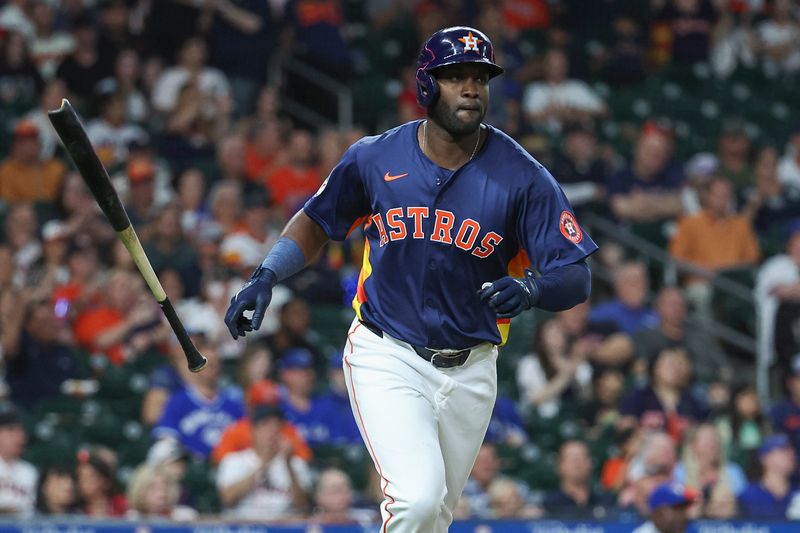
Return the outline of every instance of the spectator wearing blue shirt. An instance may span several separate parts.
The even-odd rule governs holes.
[[[149,427],[153,426],[161,419],[166,405],[172,395],[186,386],[186,379],[190,373],[186,365],[182,349],[176,340],[170,347],[169,362],[162,364],[153,369],[149,377],[149,384],[142,401],[141,412],[140,416],[142,423]],[[191,336],[196,346],[205,342],[203,337]]]
[[[646,302],[649,290],[649,277],[646,266],[640,262],[628,262],[615,271],[614,278],[615,298],[598,304],[591,309],[588,319],[590,323],[614,323],[621,332],[632,335],[640,329],[657,327],[658,323],[658,315]]]
[[[797,486],[792,483],[791,479],[796,467],[796,455],[789,439],[785,434],[775,434],[765,439],[759,449],[758,456],[763,473],[757,481],[748,484],[738,499],[739,508],[742,516],[751,519],[773,519],[800,518],[800,516],[788,516],[787,511],[797,506],[800,501],[800,493]]]
[[[161,417],[153,430],[153,437],[158,438],[173,438],[179,441],[188,452],[206,460],[226,427],[244,416],[245,412],[242,392],[236,387],[219,388],[218,382],[221,372],[220,360],[210,344],[200,349],[208,357],[208,363],[202,372],[189,375],[186,385],[174,392],[168,400]]]
[[[302,436],[311,447],[327,444],[331,437],[329,427],[325,419],[326,411],[322,409],[317,398],[313,395],[316,375],[314,368],[314,357],[310,351],[304,348],[296,348],[285,351],[278,363],[278,374],[280,386],[280,405],[286,420],[295,425]]]
[[[339,445],[349,445],[353,444],[360,445],[362,441],[351,407],[346,385],[343,366],[343,357],[341,352],[335,352],[329,359],[328,378],[329,390],[321,395],[316,401],[316,405],[319,412],[324,413],[322,420],[328,431],[328,444]]]
[[[770,411],[770,420],[774,431],[783,433],[788,436],[792,443],[796,454],[800,452],[800,354],[792,359],[790,367],[790,372],[786,375],[785,382],[787,397],[773,406]]]

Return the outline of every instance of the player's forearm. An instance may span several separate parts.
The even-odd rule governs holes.
[[[311,219],[301,210],[291,219],[283,231],[280,239],[272,249],[262,263],[263,267],[275,274],[275,282],[279,282],[299,272],[314,259],[322,247],[328,240],[327,236],[319,225]]]
[[[538,294],[535,306],[542,309],[555,312],[567,310],[584,301],[588,298],[591,290],[591,274],[585,260],[557,268],[535,279],[535,283]]]

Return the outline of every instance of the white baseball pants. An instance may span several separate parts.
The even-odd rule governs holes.
[[[497,391],[497,346],[485,343],[474,348],[463,366],[440,369],[420,357],[409,345],[386,334],[380,337],[355,320],[350,329],[344,351],[344,370],[351,406],[363,439],[381,479],[384,500],[381,505],[382,524],[380,533],[445,533],[453,519],[452,514],[465,485],[488,427]]]

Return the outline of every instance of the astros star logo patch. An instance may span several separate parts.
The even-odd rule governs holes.
[[[484,41],[477,38],[469,31],[467,36],[457,39],[461,42],[465,44],[464,51],[472,51],[479,52],[477,45]]]
[[[563,211],[560,216],[559,227],[563,236],[575,244],[579,244],[583,238],[583,233],[573,214],[568,211]]]

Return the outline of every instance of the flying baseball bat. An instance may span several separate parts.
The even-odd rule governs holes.
[[[162,310],[179,341],[187,360],[189,369],[193,372],[200,372],[208,361],[195,347],[175,311],[151,265],[143,249],[138,237],[120,200],[110,181],[107,171],[101,163],[88,138],[76,112],[67,99],[63,99],[60,109],[48,111],[49,119],[82,177],[114,229],[132,257],[137,267]]]

